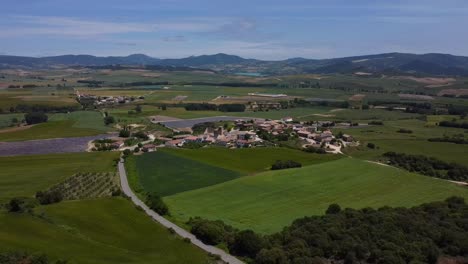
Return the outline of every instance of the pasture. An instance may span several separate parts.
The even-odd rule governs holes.
[[[178,194],[163,198],[169,206],[173,218],[180,222],[185,222],[191,217],[198,216],[214,220],[219,219],[240,229],[251,229],[263,233],[272,233],[291,223],[295,219],[306,216],[323,214],[330,204],[337,203],[341,206],[355,208],[390,206],[412,206],[431,201],[442,200],[450,196],[456,195],[468,198],[468,189],[443,180],[406,172],[396,168],[380,165],[356,159],[348,158],[335,161],[318,164],[301,168],[266,172],[250,177],[244,177],[217,185]]]
[[[14,197],[32,197],[38,191],[45,190],[53,185],[58,183],[78,172],[113,172],[116,170],[114,164],[119,154],[116,152],[94,152],[92,153],[52,154],[46,155],[17,156],[13,157],[0,157],[0,192],[0,202],[3,202]]]
[[[71,264],[124,263],[169,263],[173,264],[186,263],[210,263],[207,255],[191,244],[183,241],[153,221],[142,212],[137,210],[129,201],[123,198],[107,198],[78,201],[69,201],[47,206],[41,206],[34,209],[34,215],[0,212],[0,248],[5,251],[11,250],[26,251],[33,253],[43,253],[49,256],[52,260],[65,259]]]
[[[20,123],[23,118],[24,118],[24,114],[18,113],[13,113],[9,114],[0,114],[0,129],[12,126],[12,119],[16,118]]]
[[[89,136],[103,134],[112,129],[104,125],[102,114],[94,111],[76,111],[78,112],[66,113],[58,113],[49,115],[49,122],[38,124],[15,131],[7,131],[0,133],[0,141],[20,141],[51,138],[74,137]]]
[[[376,159],[384,153],[389,151],[402,152],[409,154],[422,155],[433,157],[450,162],[456,162],[462,164],[468,164],[468,157],[466,154],[468,150],[468,145],[440,142],[428,142],[429,138],[448,136],[463,133],[464,129],[434,126],[433,124],[427,124],[425,121],[413,119],[411,120],[385,121],[383,126],[372,126],[361,128],[339,129],[334,129],[335,132],[340,131],[351,135],[361,142],[361,146],[357,148],[349,148],[345,149],[346,154],[365,159]],[[375,149],[370,149],[365,146],[369,143],[373,143],[378,147]],[[398,133],[398,129],[407,129],[412,131],[412,133]],[[434,118],[429,119],[434,121]]]
[[[343,156],[337,155],[325,155],[309,153],[293,149],[277,147],[276,148],[270,147],[268,148],[246,148],[238,149],[216,148],[188,149],[165,149],[164,152],[211,165],[229,170],[236,171],[243,174],[252,174],[268,170],[275,161],[280,160],[292,160],[300,163],[304,166],[331,161],[341,158]]]
[[[234,179],[240,176],[238,172],[218,167],[188,158],[176,155],[168,151],[159,151],[137,156],[132,156],[127,159],[127,170],[131,168],[137,171],[129,173],[130,181],[134,187],[138,190],[141,185],[144,191],[157,194],[161,196],[166,196],[181,192],[192,190],[220,183]],[[138,176],[137,183],[132,178]]]

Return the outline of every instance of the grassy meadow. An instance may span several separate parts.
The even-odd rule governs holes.
[[[295,169],[270,171],[249,177],[244,177],[220,184],[174,195],[164,198],[170,209],[173,218],[180,222],[186,221],[191,217],[198,216],[214,220],[219,219],[241,229],[251,229],[264,233],[272,233],[291,223],[295,219],[306,216],[323,214],[330,204],[337,203],[344,207],[356,208],[390,206],[412,206],[431,201],[442,200],[450,196],[456,195],[468,198],[468,189],[439,179],[406,172],[396,168],[375,164],[357,159],[348,158]]]
[[[328,155],[314,154],[292,149],[279,147],[277,148],[248,148],[238,149],[216,148],[188,149],[165,149],[164,151],[175,155],[211,165],[238,172],[244,174],[252,174],[268,170],[275,161],[280,160],[293,160],[299,162],[304,166],[326,162],[341,158],[343,156],[337,155]]]
[[[131,178],[137,177],[135,185],[135,179],[130,180],[133,186],[142,186],[143,191],[157,194],[161,196],[166,196],[181,192],[192,190],[228,181],[239,177],[240,173],[230,170],[218,167],[173,154],[168,151],[159,151],[137,156],[132,156],[127,159],[127,170],[132,167],[137,171],[129,173]],[[135,173],[138,175],[133,175]]]
[[[384,153],[389,151],[402,152],[409,154],[422,155],[433,157],[450,162],[456,162],[462,164],[468,164],[468,147],[467,145],[444,142],[429,142],[428,139],[438,137],[451,136],[457,134],[464,133],[464,129],[443,127],[435,126],[422,120],[412,119],[411,120],[385,121],[383,126],[372,126],[361,128],[339,129],[335,129],[335,131],[342,131],[353,136],[361,142],[361,147],[355,148],[345,149],[346,154],[356,157],[366,159],[377,159]],[[378,147],[375,149],[370,149],[365,146],[369,143],[373,143]],[[412,133],[397,133],[401,129],[407,129],[412,131]]]
[[[96,135],[105,133],[111,130],[111,128],[104,125],[102,114],[95,111],[76,111],[78,112],[50,114],[48,122],[34,125],[27,128],[15,131],[0,131],[0,141],[20,141],[40,139],[89,136]]]
[[[4,202],[14,197],[33,197],[37,191],[45,190],[55,184],[60,182],[78,172],[115,172],[115,167],[114,160],[118,158],[118,152],[94,152],[92,153],[80,153],[60,154],[38,155],[7,157],[0,157],[0,196],[0,202]]]
[[[5,251],[16,250],[47,254],[51,260],[66,259],[70,264],[139,263],[162,263],[167,264],[192,263],[201,264],[210,263],[207,255],[199,249],[172,234],[165,228],[157,224],[142,212],[137,210],[129,201],[123,198],[107,198],[101,199],[63,202],[56,204],[34,208],[34,215],[0,212],[0,248]]]
[[[12,124],[12,119],[16,118],[20,123],[23,118],[24,120],[24,114],[20,113],[12,113],[10,114],[0,114],[0,129],[10,127]]]

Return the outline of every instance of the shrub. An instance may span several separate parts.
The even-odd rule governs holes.
[[[141,131],[139,131],[137,132],[132,134],[132,136],[143,140],[148,140],[149,137],[148,136],[145,132]]]
[[[199,221],[192,225],[191,232],[193,234],[199,239],[205,243],[211,245],[216,245],[222,242],[224,237],[224,230],[223,226],[219,222],[213,221]]]
[[[341,207],[337,204],[331,204],[326,211],[326,214],[336,214],[340,212],[341,212]]]
[[[135,112],[137,113],[141,113],[142,112],[142,108],[141,105],[137,105],[135,108]]]
[[[119,131],[119,137],[121,137],[125,138],[129,137],[131,133],[130,134],[130,130],[126,129],[123,129]]]
[[[231,252],[239,256],[243,256],[251,258],[254,258],[264,245],[264,242],[262,238],[251,230],[244,230],[237,233],[232,244],[228,246],[230,251]]]
[[[21,213],[25,211],[26,209],[26,203],[24,199],[22,198],[12,198],[8,204],[7,207],[9,212],[16,212]]]
[[[302,167],[302,165],[301,163],[290,160],[284,161],[277,160],[271,167],[271,170],[276,170],[292,168],[298,168]]]
[[[106,116],[104,119],[104,121],[105,125],[109,125],[115,123],[115,118],[112,116]]]
[[[49,260],[47,256],[43,254],[39,255],[32,255],[28,253],[22,252],[10,252],[6,253],[0,253],[0,263],[11,264],[53,264],[51,263],[60,264],[65,264],[69,262],[65,260],[58,260],[54,262]]]
[[[167,206],[161,198],[161,197],[155,194],[149,194],[148,196],[147,194],[147,199],[146,201],[149,207],[150,208],[156,212],[161,215],[168,215],[169,213],[168,207]]]
[[[326,154],[327,153],[325,149],[321,148],[318,148],[316,152],[318,154]]]
[[[40,191],[36,193],[36,198],[39,202],[40,204],[45,205],[50,204],[57,203],[63,200],[63,194],[58,190],[54,190],[50,191],[46,191],[44,192]]]
[[[114,196],[121,196],[122,192],[121,189],[117,188],[113,190],[112,191],[111,195]]]
[[[405,133],[409,134],[413,133],[413,131],[408,129],[400,129],[396,132],[401,133]]]
[[[372,121],[367,124],[371,125],[381,125],[385,124],[381,121]]]
[[[368,142],[367,147],[371,149],[375,149],[376,147],[377,146],[373,143],[369,143]]]
[[[31,112],[33,113],[29,113],[25,114],[25,120],[28,125],[41,123],[46,122],[47,122],[48,118],[48,117],[45,113],[41,112]]]
[[[278,264],[289,263],[288,260],[287,256],[283,249],[276,247],[275,248],[269,249],[263,249],[256,255],[255,262],[259,264]],[[294,261],[294,263],[309,263],[304,261],[305,262]]]

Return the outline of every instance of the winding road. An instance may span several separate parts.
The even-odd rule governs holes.
[[[181,237],[190,239],[191,243],[205,251],[212,254],[220,256],[222,260],[226,263],[231,264],[240,264],[245,263],[235,257],[218,248],[213,246],[207,245],[198,239],[192,234],[166,219],[152,210],[142,201],[134,194],[129,185],[124,165],[124,161],[120,160],[118,167],[122,189],[127,196],[131,198],[132,202],[136,205],[141,207],[147,215],[149,215],[151,218],[167,228],[171,228]]]

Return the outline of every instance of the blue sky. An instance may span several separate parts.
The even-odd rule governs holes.
[[[0,54],[43,56],[67,54],[88,54],[104,56],[141,53],[160,58],[174,58],[223,52],[253,58],[277,60],[294,57],[325,58],[391,52],[429,53],[434,52],[468,55],[468,0],[416,0],[412,1],[330,0],[326,1],[296,0],[281,1],[277,0],[238,0],[234,1],[214,0],[135,0],[131,1],[113,0],[2,0],[0,11]]]

